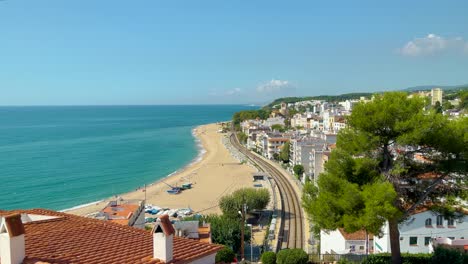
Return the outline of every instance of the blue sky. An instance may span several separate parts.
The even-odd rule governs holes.
[[[89,104],[172,104],[259,103],[281,96],[332,94],[389,90],[428,84],[452,85],[468,83],[468,1],[218,1],[162,1],[48,0],[40,1],[0,0],[0,105],[66,105]]]

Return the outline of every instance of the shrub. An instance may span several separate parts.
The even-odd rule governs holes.
[[[424,264],[431,263],[432,254],[402,254],[402,263],[405,264]],[[391,255],[387,253],[383,253],[385,254],[380,254],[370,255],[361,263],[365,264],[390,264],[391,262]]]
[[[273,252],[264,252],[261,256],[261,260],[262,264],[276,264],[276,254]]]
[[[215,259],[216,263],[222,262],[226,263],[230,263],[234,260],[235,256],[235,253],[230,248],[226,247],[224,247],[224,248],[217,252]]]
[[[441,247],[436,247],[434,253],[431,263],[435,264],[439,263],[443,263],[460,264],[468,263],[468,254],[465,254],[459,251],[453,249],[449,249]]]
[[[308,255],[301,249],[285,249],[280,251],[277,255],[276,263],[279,264],[306,264],[308,261]]]

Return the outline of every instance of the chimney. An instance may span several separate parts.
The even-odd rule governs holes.
[[[0,258],[2,264],[21,264],[25,257],[25,230],[21,218],[21,214],[14,214],[12,215],[4,216],[2,219],[0,216]]]
[[[175,230],[170,221],[168,215],[163,215],[156,220],[156,223],[152,231],[153,237],[153,257],[161,260],[167,263],[173,259],[173,241]]]

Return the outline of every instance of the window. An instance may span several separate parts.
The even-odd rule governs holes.
[[[432,219],[431,218],[427,218],[425,221],[425,225],[428,226],[432,226]]]
[[[443,217],[444,216],[440,215],[438,216],[437,217],[437,221],[436,219],[437,223],[436,222],[437,226],[443,226]]]
[[[454,237],[448,237],[449,239],[454,240],[456,238]]]
[[[447,218],[448,224],[448,226],[454,226],[454,219],[453,218],[449,218],[448,220]]]
[[[409,242],[410,246],[417,246],[417,239],[418,241],[417,237],[410,237],[410,238]]]
[[[425,237],[424,240],[424,244],[425,246],[429,245],[430,241],[431,241],[431,237]]]
[[[364,250],[364,246],[359,246],[359,250]]]

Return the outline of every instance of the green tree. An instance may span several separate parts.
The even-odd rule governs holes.
[[[294,172],[297,177],[299,178],[303,175],[304,171],[304,169],[303,165],[299,164],[298,164],[294,166],[293,169]]]
[[[280,160],[280,156],[279,153],[273,153],[273,158],[275,161],[279,161]]]
[[[240,142],[244,144],[247,143],[248,136],[244,133],[242,132],[238,132],[237,135]]]
[[[232,263],[235,257],[235,254],[233,250],[227,247],[225,247],[216,253],[215,259],[216,263],[222,262],[227,263]]]
[[[267,189],[261,188],[262,189],[250,188],[243,188],[233,192],[232,194],[226,195],[221,198],[219,202],[219,205],[224,215],[233,218],[238,218],[239,216],[238,212],[242,210],[243,205],[246,204],[249,211],[256,210],[261,210],[265,208],[268,204],[270,200],[270,195]]]
[[[271,129],[274,130],[281,132],[284,132],[285,131],[285,127],[283,125],[277,124],[275,124],[271,126]]]
[[[279,157],[282,161],[286,163],[289,162],[290,148],[290,144],[288,140],[283,146],[280,152]]]
[[[205,222],[210,223],[211,229],[211,235],[213,243],[224,245],[238,253],[241,243],[241,233],[242,223],[236,218],[232,218],[225,215],[209,215],[200,219],[200,222],[204,221]],[[250,230],[245,228],[244,241],[250,241]]]
[[[443,110],[447,110],[452,109],[455,107],[447,100],[443,102],[442,106]]]
[[[443,111],[441,104],[439,101],[437,101],[433,108],[434,108],[435,112],[441,114]]]
[[[306,264],[308,261],[308,256],[306,252],[304,252],[304,250],[295,248],[297,249],[285,249],[278,252],[277,257],[276,263],[279,264]]]
[[[456,196],[466,200],[467,172],[468,118],[463,118],[450,122],[445,116],[430,112],[423,112],[424,101],[419,98],[408,99],[405,93],[393,92],[376,96],[372,102],[357,104],[348,120],[349,128],[338,133],[337,146],[325,166],[325,172],[320,175],[317,188],[309,183],[304,186],[303,195],[303,204],[308,214],[317,227],[328,230],[333,230],[340,227],[349,232],[364,230],[380,235],[382,226],[388,221],[389,225],[392,259],[393,263],[401,263],[398,224],[403,221],[418,207],[433,205],[431,209],[441,211],[449,217],[458,217],[455,209],[457,202]],[[435,179],[420,181],[417,177],[425,173],[435,174]],[[424,157],[428,162],[420,162],[415,159],[416,154]]]
[[[264,252],[261,256],[261,260],[262,264],[276,264],[276,253],[274,252],[268,251],[270,252]]]
[[[465,91],[461,91],[459,96],[460,100],[460,102],[458,108],[461,109],[467,110],[468,108],[468,90],[463,90]]]
[[[265,108],[261,108],[263,109],[255,110],[247,110],[236,112],[233,116],[233,123],[234,127],[236,130],[240,130],[240,123],[246,120],[255,119],[259,118],[263,120],[267,119],[270,114],[270,110]]]

